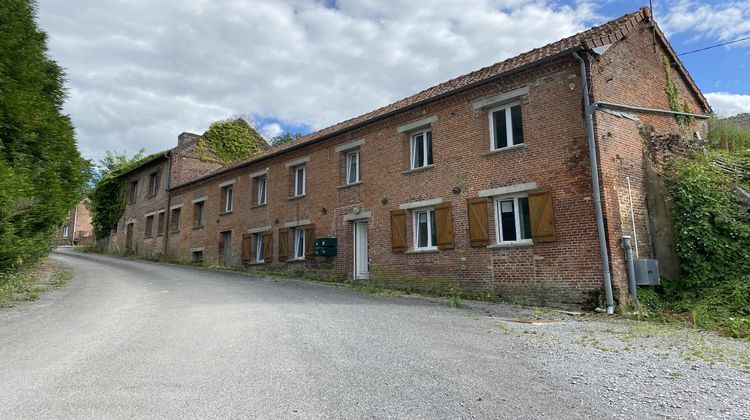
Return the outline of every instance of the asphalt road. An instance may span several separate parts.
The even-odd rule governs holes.
[[[514,336],[488,333],[491,321],[428,299],[370,296],[339,287],[291,280],[258,279],[240,275],[63,251],[51,257],[69,267],[75,278],[61,290],[43,295],[39,301],[0,311],[0,418],[225,417],[275,418],[606,418],[597,399],[591,399],[552,372],[536,369],[530,361],[536,356],[520,351]]]

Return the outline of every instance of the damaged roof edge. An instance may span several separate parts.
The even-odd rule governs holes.
[[[490,83],[517,73],[525,71],[571,55],[575,51],[581,51],[586,49],[582,46],[576,46],[538,60],[489,77],[420,101],[415,103],[357,123],[308,141],[299,143],[294,145],[260,157],[256,159],[249,159],[235,166],[223,168],[186,183],[169,188],[169,190],[176,190],[186,186],[197,184],[214,177],[253,165],[259,162],[321,142],[362,127],[388,118],[403,112],[429,104],[485,84]]]

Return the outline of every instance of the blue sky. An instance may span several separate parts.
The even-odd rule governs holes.
[[[376,0],[251,0],[127,0],[39,0],[39,26],[49,34],[50,56],[66,69],[70,97],[65,106],[76,127],[80,147],[85,156],[98,160],[108,151],[124,151],[132,155],[144,147],[148,153],[173,147],[182,131],[201,133],[214,121],[242,114],[268,139],[285,131],[308,133],[378,108],[444,81],[554,41],[638,9],[648,2],[635,1],[549,0]],[[706,1],[658,0],[654,2],[656,19],[678,53],[750,35],[750,0]],[[750,41],[684,56],[684,63],[716,112],[726,115],[750,111],[750,80],[746,76],[750,59]]]

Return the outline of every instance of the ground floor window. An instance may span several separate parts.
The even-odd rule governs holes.
[[[521,195],[498,197],[495,201],[496,231],[497,243],[531,243],[531,229],[528,195]]]
[[[304,259],[305,247],[305,231],[304,227],[297,227],[294,231],[294,259]]]
[[[437,249],[437,242],[435,216],[435,210],[433,209],[417,210],[413,212],[414,238],[414,250],[424,250]]]
[[[203,250],[197,250],[192,252],[192,262],[194,263],[198,263],[203,262]]]
[[[255,258],[255,262],[264,262],[264,255],[265,251],[264,246],[264,233],[254,234],[255,250],[254,256]]]

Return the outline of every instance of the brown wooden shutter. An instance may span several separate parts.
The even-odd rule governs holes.
[[[556,240],[555,233],[552,194],[550,190],[544,189],[537,189],[528,192],[529,207],[531,223],[532,240],[535,242],[551,242]]]
[[[289,243],[289,228],[280,228],[279,231],[279,261],[286,261],[287,257],[287,251]]]
[[[221,231],[219,234],[218,249],[219,258],[221,259],[223,256],[224,251],[225,247],[224,238],[224,236]]]
[[[406,210],[391,210],[391,217],[392,249],[393,252],[406,252]]]
[[[251,253],[252,235],[250,234],[242,234],[242,263],[248,263],[252,261],[252,251]]]
[[[454,243],[453,227],[452,216],[452,207],[450,202],[447,202],[436,205],[435,210],[437,242],[437,247],[442,250],[447,249],[454,249]]]
[[[489,245],[488,218],[488,200],[484,197],[478,197],[476,198],[472,198],[467,201],[468,208],[469,234],[471,247],[481,247]]]
[[[263,256],[264,262],[270,263],[273,259],[273,231],[269,231],[263,235],[263,240],[264,254]]]
[[[313,248],[315,236],[315,232],[314,225],[310,224],[305,226],[305,258],[313,258]]]

